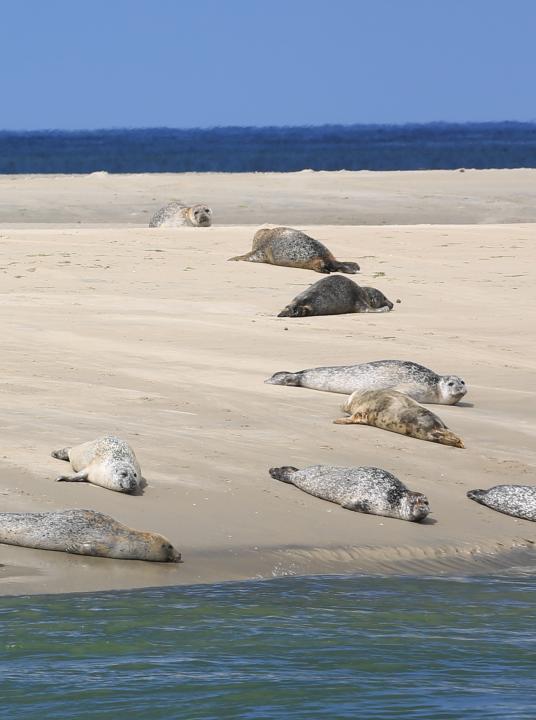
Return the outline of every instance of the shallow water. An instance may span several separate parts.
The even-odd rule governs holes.
[[[514,578],[434,579],[354,577],[350,578],[289,578],[259,583],[242,583],[97,594],[0,598],[0,718],[140,718],[230,719],[397,718],[512,718],[536,718],[536,577],[520,576]]]

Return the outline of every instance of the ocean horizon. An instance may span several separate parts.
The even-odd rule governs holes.
[[[373,170],[382,171],[472,168],[479,169],[536,167],[536,122],[499,122],[461,123],[434,122],[425,124],[381,125],[329,125],[304,127],[217,127],[204,129],[144,128],[132,129],[0,131],[0,174],[71,174],[103,171],[114,173],[203,172],[292,172],[308,169],[333,171],[342,170]]]

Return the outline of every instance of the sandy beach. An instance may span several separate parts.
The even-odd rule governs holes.
[[[219,581],[309,573],[394,572],[431,573],[512,564],[516,551],[529,553],[536,540],[536,524],[495,513],[464,498],[467,490],[504,483],[535,483],[535,340],[531,322],[534,292],[529,269],[534,263],[536,231],[535,170],[396,173],[294,173],[290,175],[0,176],[1,318],[3,339],[0,420],[3,442],[0,463],[1,511],[37,511],[92,507],[133,527],[164,533],[183,554],[184,563],[173,565],[107,560],[0,545],[0,594],[64,592]],[[466,443],[464,450],[433,444],[370,427],[333,425],[345,396],[263,384],[276,371],[392,358],[414,360],[439,372],[462,375],[470,391],[459,406],[430,406]],[[254,225],[265,223],[294,224],[325,243],[339,259],[359,262],[358,283],[378,287],[396,304],[392,313],[289,319],[275,316],[293,297],[322,276],[309,271],[225,260],[250,248]],[[350,512],[271,479],[267,469],[277,464],[301,467],[320,463],[345,466],[376,465],[392,472],[410,487],[427,495],[434,513],[420,525]],[[54,478],[68,466],[50,457],[51,450],[89,440],[111,431],[133,445],[148,483],[143,496],[132,497],[84,484],[54,483]],[[147,229],[149,214],[173,197],[204,200],[215,207],[213,228]]]

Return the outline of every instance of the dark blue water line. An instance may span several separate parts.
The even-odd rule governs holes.
[[[457,124],[443,123],[396,125],[329,125],[317,127],[234,127],[203,129],[182,129],[162,128],[71,131],[52,130],[40,131],[0,131],[0,173],[85,173],[104,170],[113,173],[162,172],[286,172],[306,169],[321,170],[400,170],[474,168],[505,168],[536,167],[536,123],[502,122]]]

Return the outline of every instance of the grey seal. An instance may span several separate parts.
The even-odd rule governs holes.
[[[143,482],[141,470],[133,450],[126,442],[113,435],[107,435],[93,441],[87,442],[73,447],[69,447],[54,451],[51,454],[54,458],[71,462],[75,475],[60,475],[56,481],[81,482],[86,482],[112,490],[127,493],[137,493],[141,489]]]
[[[296,372],[280,371],[264,382],[270,384],[302,387],[329,392],[349,394],[357,390],[367,390],[392,388],[403,392],[419,402],[437,404],[455,405],[467,392],[464,380],[454,375],[440,375],[429,369],[412,361],[390,360],[380,360],[366,363],[344,366],[317,367]]]
[[[342,275],[332,275],[318,281],[297,296],[279,313],[278,317],[300,317],[349,313],[369,313],[388,312],[393,308],[393,304],[377,289],[370,287],[361,287],[349,278]]]
[[[461,448],[465,448],[463,442],[456,434],[449,430],[443,421],[435,414],[406,395],[397,391],[389,390],[355,391],[341,408],[351,416],[335,420],[334,424],[365,424],[420,439]]]
[[[149,223],[149,227],[178,227],[182,226],[201,227],[209,227],[212,223],[212,210],[207,206],[203,204],[196,204],[192,206],[188,206],[179,201],[172,201],[167,205],[160,209],[154,214]]]
[[[181,556],[166,538],[156,533],[137,531],[122,524],[107,515],[90,510],[74,509],[65,511],[32,513],[0,513],[0,543],[38,549],[58,551],[83,555],[121,559],[128,559],[161,562],[178,562]]]
[[[234,261],[244,261],[307,269],[326,274],[338,272],[354,274],[360,270],[358,263],[337,261],[328,248],[318,241],[298,230],[286,227],[278,227],[274,228],[262,228],[256,232],[253,239],[252,250],[245,254],[228,259]]]
[[[527,520],[536,521],[536,487],[532,486],[512,485],[498,485],[487,490],[479,489],[471,490],[467,493],[467,497],[485,506],[502,513]]]
[[[350,468],[316,465],[300,470],[293,467],[282,467],[269,469],[270,475],[277,480],[294,485],[307,493],[340,505],[345,509],[415,522],[423,520],[430,512],[428,500],[422,493],[410,491],[403,483],[388,471],[374,467],[362,467]]]

